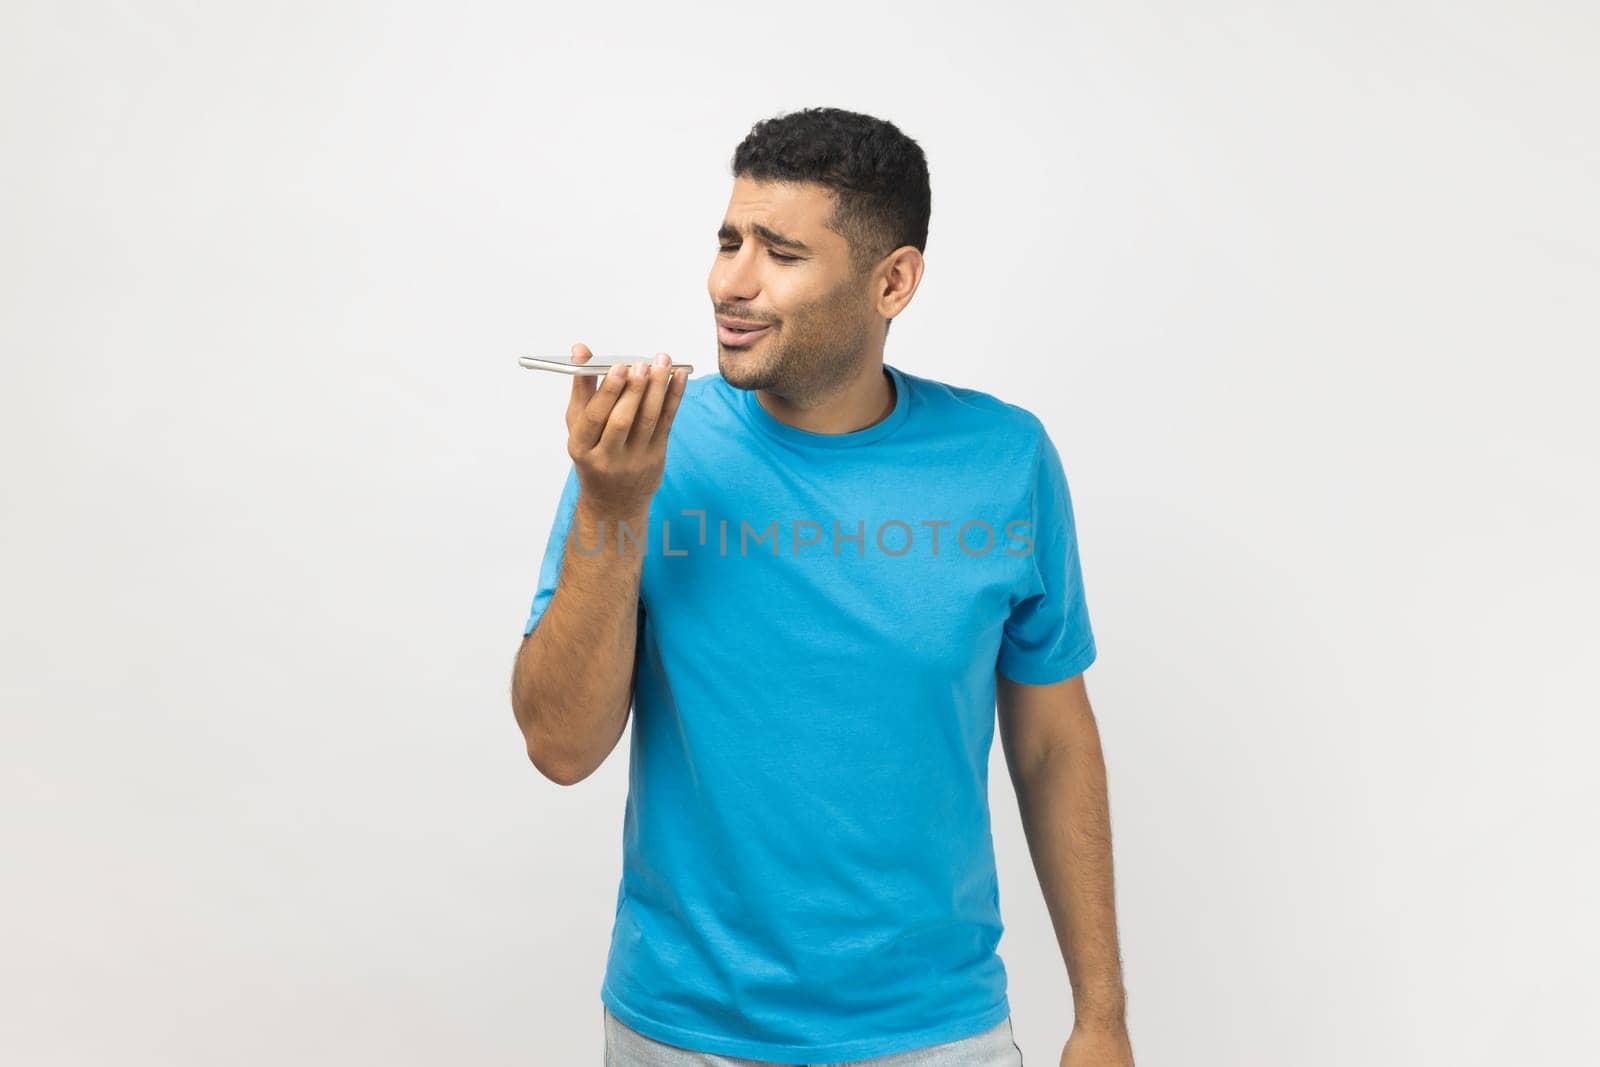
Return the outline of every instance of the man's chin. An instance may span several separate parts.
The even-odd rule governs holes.
[[[751,358],[751,353],[746,349],[731,349],[719,347],[718,361],[720,375],[729,385],[742,389],[762,388],[764,379],[761,366]]]

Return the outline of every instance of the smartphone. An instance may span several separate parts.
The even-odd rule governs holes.
[[[570,356],[556,357],[545,357],[525,356],[519,357],[519,364],[526,369],[553,371],[570,375],[605,375],[611,366],[620,363],[630,366],[641,361],[649,363],[653,357],[600,356],[595,354],[585,363],[575,363]],[[670,370],[684,369],[686,373],[692,372],[693,364],[672,360]]]

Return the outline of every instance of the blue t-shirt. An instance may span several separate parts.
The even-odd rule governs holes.
[[[622,830],[623,866],[601,999],[622,1022],[653,1039],[689,1049],[783,1063],[830,1063],[881,1056],[959,1039],[992,1028],[1010,1014],[987,788],[998,670],[1017,682],[1045,685],[1081,674],[1097,655],[1086,606],[1068,487],[1057,451],[1036,415],[989,395],[884,366],[897,394],[891,414],[859,432],[831,435],[791,428],[717,374],[690,377],[670,434],[663,480],[632,552],[644,550],[628,790]],[[531,633],[554,594],[579,486],[570,466],[525,629]],[[615,558],[617,529],[607,523],[602,552]]]

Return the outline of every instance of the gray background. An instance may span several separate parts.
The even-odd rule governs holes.
[[[519,370],[521,353],[671,354],[716,367],[707,274],[736,143],[759,118],[824,103],[888,117],[926,148],[935,196],[925,282],[889,338],[888,362],[1025,405],[1046,421],[1072,482],[1100,659],[1087,676],[1107,749],[1131,1026],[1140,1064],[1558,1064],[1593,1055],[1595,901],[1596,380],[1600,170],[1594,111],[1600,21],[1584,3],[1155,4],[683,6],[9,3],[0,8],[0,440],[4,444],[0,1059],[47,1064],[597,1063],[600,984],[617,886],[628,740],[579,788],[553,786],[527,763],[508,703],[509,674],[563,475],[565,380]],[[1030,1063],[1054,1063],[1070,1026],[1069,989],[996,744],[990,772],[1014,1029]]]

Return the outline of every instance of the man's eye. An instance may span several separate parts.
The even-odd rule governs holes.
[[[801,257],[792,255],[788,255],[769,250],[769,255],[776,260],[783,262],[791,262],[798,261]],[[720,247],[720,252],[736,252],[740,246],[729,246],[725,245]]]

